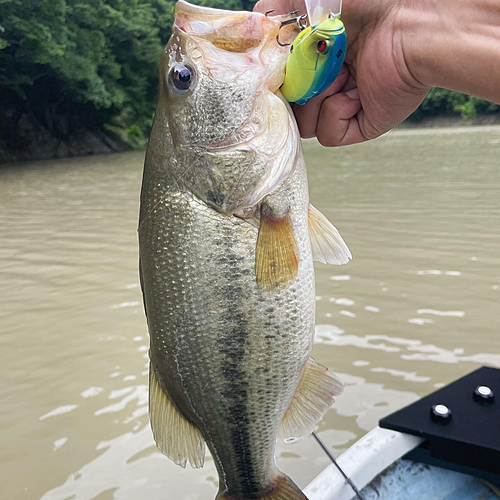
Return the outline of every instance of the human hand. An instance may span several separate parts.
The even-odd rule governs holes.
[[[348,43],[344,66],[333,84],[324,92],[303,105],[292,104],[301,135],[305,138],[316,137],[323,146],[339,146],[357,143],[378,137],[404,121],[421,104],[431,87],[422,84],[414,77],[407,63],[402,34],[406,21],[403,0],[382,0],[378,3],[359,0],[344,0],[342,18],[346,28]],[[305,13],[304,0],[259,0],[254,10],[264,12],[275,9],[273,14],[283,14],[298,10]]]

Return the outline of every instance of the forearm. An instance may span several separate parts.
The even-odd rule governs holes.
[[[436,86],[451,89],[480,97],[500,104],[500,0],[401,0],[409,6],[401,10],[398,27],[401,31],[400,37],[408,68],[414,78],[424,86]]]

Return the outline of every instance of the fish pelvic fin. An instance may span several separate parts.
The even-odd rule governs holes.
[[[340,395],[344,388],[343,382],[333,373],[310,357],[306,364],[303,374],[292,400],[284,415],[280,426],[279,435],[286,443],[292,443],[309,436],[334,402],[334,396]]]
[[[188,461],[193,468],[200,468],[204,466],[205,448],[205,443],[199,429],[185,418],[165,390],[160,386],[156,377],[154,367],[150,363],[149,402],[149,410],[152,432],[157,445],[161,452],[167,456],[178,465],[185,468]]]
[[[269,489],[259,494],[252,494],[248,496],[242,496],[239,494],[233,494],[230,492],[221,492],[217,495],[216,500],[247,500],[251,499],[268,500],[308,500],[306,496],[290,478],[283,473],[279,472],[278,476]]]
[[[341,265],[346,264],[352,257],[351,253],[338,231],[323,214],[310,204],[309,207],[308,217],[309,231],[313,260],[326,264]]]
[[[292,223],[288,211],[283,215],[276,215],[269,206],[263,203],[261,207],[261,216],[256,251],[256,279],[260,289],[271,291],[282,287],[297,277],[299,261],[299,252],[293,229]]]

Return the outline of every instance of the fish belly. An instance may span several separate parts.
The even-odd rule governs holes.
[[[261,491],[270,485],[275,478],[274,453],[279,424],[293,396],[312,348],[314,329],[314,277],[307,223],[308,198],[305,166],[302,159],[294,173],[281,189],[290,206],[290,214],[299,249],[299,266],[297,278],[281,290],[265,291],[258,288],[255,275],[255,252],[258,230],[248,222],[218,213],[187,192],[171,190],[141,223],[139,232],[142,276],[146,310],[151,341],[150,350],[151,363],[161,387],[168,393],[184,417],[199,428],[214,458],[223,486],[234,494]]]

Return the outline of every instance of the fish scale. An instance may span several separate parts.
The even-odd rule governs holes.
[[[293,214],[301,258],[297,280],[284,289],[274,292],[261,292],[255,282],[255,250],[257,230],[254,226],[233,217],[228,217],[202,204],[187,192],[171,191],[164,198],[163,208],[141,222],[140,232],[142,277],[150,283],[145,294],[151,340],[151,358],[161,385],[167,386],[175,402],[202,431],[212,454],[219,457],[218,469],[223,470],[227,488],[233,491],[262,489],[269,484],[273,470],[275,441],[279,424],[296,388],[302,367],[309,356],[313,341],[314,305],[314,281],[311,253],[307,236],[307,185],[304,166],[302,162],[284,192],[295,200]],[[218,395],[212,398],[200,397],[206,393]]]

